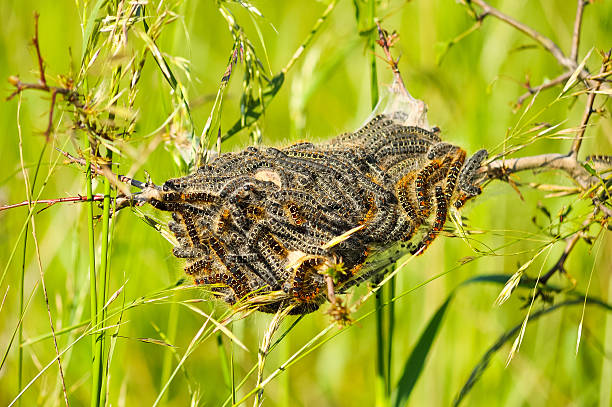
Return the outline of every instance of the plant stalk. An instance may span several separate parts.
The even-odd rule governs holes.
[[[98,304],[100,317],[99,320],[99,327],[100,333],[98,341],[97,354],[99,355],[98,362],[98,367],[99,374],[98,378],[99,406],[105,406],[106,393],[104,386],[106,376],[105,361],[105,333],[104,329],[105,323],[105,313],[104,306],[107,300],[109,279],[108,276],[109,269],[108,265],[109,261],[109,251],[110,235],[109,231],[110,221],[111,185],[109,179],[104,177],[104,190],[102,222],[100,266],[98,276]],[[112,151],[108,149],[106,155],[109,167],[112,160]]]
[[[90,306],[91,324],[92,330],[97,329],[97,323],[98,319],[96,278],[95,263],[95,244],[94,231],[93,208],[92,177],[91,162],[90,157],[92,154],[92,143],[88,136],[88,144],[89,152],[86,167],[86,183],[87,205],[86,209],[87,217],[89,255],[90,298]],[[99,356],[96,350],[96,335],[92,333],[92,346],[91,350],[92,358],[92,385],[90,406],[97,407],[99,404],[99,393],[98,389],[99,377],[98,362]]]

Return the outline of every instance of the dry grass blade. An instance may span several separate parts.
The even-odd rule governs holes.
[[[591,48],[582,61],[573,72],[566,83],[561,93],[562,95],[566,93],[568,89],[570,89],[576,82],[579,76],[583,70],[589,57],[594,49],[595,48]]]
[[[519,350],[522,342],[535,300],[538,292],[537,288],[540,281],[540,277],[542,276],[542,271],[550,254],[552,248],[552,244],[549,244],[542,249],[534,258],[538,257],[545,249],[549,249],[543,261],[533,288],[532,292],[533,292],[527,312],[519,333],[512,346],[507,358],[506,363],[506,367],[508,366],[516,354]]]
[[[324,249],[329,249],[346,240],[354,234],[362,229],[367,226],[366,224],[362,224],[362,225],[357,226],[338,236],[332,239],[323,246]]]
[[[231,341],[235,343],[240,347],[247,352],[250,350],[225,326],[231,322],[231,319],[226,319],[222,322],[217,321],[215,318],[196,307],[190,304],[182,304],[196,313],[201,315],[207,318],[207,322],[212,322],[216,327],[212,333],[219,331],[228,337]]]

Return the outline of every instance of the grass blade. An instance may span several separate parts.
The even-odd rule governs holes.
[[[406,362],[404,368],[401,378],[399,380],[395,390],[392,405],[397,407],[405,405],[422,371],[423,371],[427,356],[440,329],[445,313],[452,298],[452,294],[439,308],[430,320]]]

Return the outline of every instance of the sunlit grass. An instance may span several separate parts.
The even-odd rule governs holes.
[[[562,239],[578,231],[589,209],[579,195],[545,199],[546,192],[528,189],[529,182],[571,185],[555,175],[523,174],[516,178],[522,197],[506,184],[496,183],[462,212],[466,225],[447,223],[449,237],[442,235],[423,256],[410,259],[375,294],[367,283],[353,289],[348,300],[357,305],[351,326],[339,328],[323,310],[301,318],[289,317],[276,329],[267,331],[274,316],[253,313],[243,320],[207,291],[188,286],[169,243],[155,228],[168,221],[150,208],[124,209],[111,220],[112,202],[42,205],[0,212],[0,301],[0,354],[0,403],[62,405],[62,390],[46,306],[51,309],[70,405],[203,405],[229,405],[262,397],[265,405],[368,405],[409,400],[411,405],[450,405],[459,394],[467,394],[466,405],[564,405],[610,405],[605,376],[610,370],[610,329],[604,325],[612,285],[609,232],[597,236],[597,251],[581,241],[566,266],[578,285],[573,292],[569,279],[555,276],[554,309],[537,299],[527,320],[525,308],[533,297],[538,272],[550,268],[563,249]],[[560,87],[542,93],[515,113],[512,108],[527,74],[533,85],[561,73],[544,51],[528,47],[526,38],[492,19],[451,45],[438,67],[441,45],[473,26],[463,8],[448,0],[416,2],[358,2],[362,15],[356,20],[353,2],[253,3],[255,10],[232,2],[153,2],[140,14],[113,20],[126,2],[3,2],[0,13],[10,16],[0,37],[0,79],[19,74],[23,81],[35,82],[39,76],[31,43],[34,9],[40,13],[41,46],[49,83],[62,83],[61,74],[80,78],[94,102],[88,116],[112,138],[95,137],[102,157],[113,158],[112,171],[156,182],[184,174],[210,151],[228,151],[254,143],[283,144],[298,140],[322,140],[359,126],[369,114],[379,88],[392,82],[388,66],[373,55],[373,14],[382,19],[384,27],[401,33],[396,53],[411,93],[428,103],[430,121],[442,128],[442,137],[473,151],[484,146],[495,154],[565,152],[580,118],[583,98],[576,84],[563,93]],[[51,145],[44,142],[50,95],[25,91],[19,100],[4,102],[0,115],[3,126],[0,204],[92,193],[113,194],[110,183],[73,164],[68,165],[53,146],[95,160],[84,132],[71,128],[72,108],[58,104]],[[552,0],[543,4],[497,2],[500,8],[567,46],[576,5]],[[598,1],[586,9],[581,61],[590,47],[609,48],[612,31],[603,16],[612,15],[612,5]],[[604,116],[589,127],[584,150],[610,154],[610,119]],[[491,307],[509,277],[523,266],[527,279],[521,281],[501,308]],[[34,217],[48,299],[42,293],[31,223]],[[504,364],[524,320],[525,332],[519,352],[506,370]],[[128,48],[119,48],[128,25]],[[107,123],[113,117],[121,125],[114,131]],[[594,53],[588,61],[594,70],[598,59]],[[582,336],[576,357],[579,324]],[[230,62],[232,75],[224,80]]]

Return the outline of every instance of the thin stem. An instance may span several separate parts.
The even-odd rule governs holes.
[[[394,75],[394,80],[397,84],[399,86],[399,90],[405,95],[410,95],[406,87],[398,67],[398,60],[394,59],[391,54],[390,49],[394,44],[398,37],[396,34],[389,35],[381,26],[379,22],[376,22],[378,33],[379,38],[376,42],[383,50],[387,62],[391,68]]]
[[[389,288],[388,301],[389,305],[387,309],[388,316],[387,351],[386,365],[387,371],[386,370],[387,386],[386,391],[387,397],[391,397],[392,375],[392,363],[393,359],[392,355],[393,347],[393,340],[395,324],[395,301],[394,301],[396,290],[396,277],[393,277],[389,282]]]
[[[582,224],[582,228],[575,233],[565,239],[566,245],[561,255],[558,260],[552,268],[540,279],[540,284],[545,285],[548,281],[556,272],[566,273],[565,264],[569,255],[576,245],[579,240],[592,223],[598,211],[597,207],[585,220]]]
[[[179,305],[176,300],[178,293],[174,291],[170,304],[170,308],[168,316],[167,335],[167,342],[173,344],[175,343],[178,321],[178,313]],[[165,351],[162,366],[161,374],[160,389],[163,388],[164,384],[169,380],[172,368],[172,363],[174,356],[174,350],[169,347]],[[161,402],[165,402],[167,398],[167,394],[165,392]]]
[[[529,86],[527,87],[528,91],[523,94],[517,99],[516,106],[517,108],[522,106],[523,102],[531,96],[538,93],[543,90],[553,87],[562,83],[566,81],[571,76],[572,72],[568,71],[540,85],[533,87]]]
[[[25,272],[26,257],[27,247],[27,241],[28,223],[26,226],[26,233],[24,237],[23,252],[22,262],[20,274],[19,293],[19,311],[20,319],[24,318],[23,317],[24,307],[24,294]],[[18,331],[18,389],[22,389],[23,369],[23,349],[22,345],[23,341],[23,324],[19,322]],[[21,405],[21,399],[18,404]]]
[[[35,48],[37,54],[37,58],[39,69],[39,84],[46,87],[47,85],[44,68],[44,62],[40,50],[38,33],[39,15],[36,11],[34,14],[34,36],[32,42]]]
[[[53,205],[57,203],[68,202],[86,202],[90,201],[86,196],[79,196],[74,197],[70,197],[50,199],[44,199],[28,201],[28,200],[13,204],[2,206],[0,206],[0,211],[20,207],[41,204],[47,204],[48,207]],[[93,195],[91,201],[103,201],[103,195]]]
[[[292,308],[291,306],[286,306],[286,304],[281,304],[281,305],[269,324],[267,329],[262,339],[258,352],[257,379],[256,391],[253,406],[258,407],[261,405],[263,396],[263,378],[265,363],[267,356],[272,349],[272,339],[275,333],[278,329],[283,319],[288,315]]]
[[[95,174],[102,176],[106,176],[110,178],[110,180],[117,188],[121,190],[122,188],[121,184],[112,181],[119,181],[122,183],[128,184],[137,188],[142,189],[146,187],[147,183],[128,177],[124,175],[117,174],[110,172],[110,165],[108,169],[91,162],[91,167]],[[62,150],[58,148],[56,150],[66,157],[69,161],[83,166],[87,166],[87,160],[74,156],[69,153]]]
[[[596,93],[600,88],[603,82],[604,81],[596,81],[594,88],[589,93],[585,107],[579,130],[576,135],[570,152],[571,156],[577,157],[588,123],[593,112],[593,107]],[[609,67],[611,52],[609,51],[604,57],[600,71],[600,74],[606,72]]]
[[[369,37],[370,59],[370,79],[371,101],[371,106],[373,110],[376,106],[379,98],[379,92],[377,79],[376,50],[376,42],[374,38],[374,33]],[[376,0],[370,0],[369,5],[370,5],[368,26],[373,28],[374,24],[374,20],[376,13]]]
[[[33,200],[34,190],[47,144],[43,145],[36,166],[31,187],[29,181],[25,167],[23,152],[23,141],[20,121],[21,103],[20,97],[17,112],[17,122],[19,138],[19,147],[21,170],[24,178],[27,202],[29,210],[28,218],[24,226],[25,230],[22,263],[19,290],[19,308],[20,322],[18,326],[18,381],[19,389],[22,389],[23,359],[23,351],[22,347],[23,339],[23,329],[24,297],[25,269],[27,248],[29,220],[33,212],[34,207]],[[18,402],[21,404],[21,400]]]
[[[57,342],[57,338],[55,334],[55,330],[52,316],[49,303],[49,299],[44,278],[43,268],[40,253],[40,249],[36,233],[35,217],[31,217],[32,233],[37,261],[45,303],[49,320],[50,328],[53,339],[54,348],[56,353],[60,379],[62,388],[65,405],[69,406],[67,393],[59,348]]]
[[[105,358],[105,329],[106,311],[103,309],[107,299],[107,288],[109,281],[109,250],[110,236],[109,232],[110,220],[111,186],[109,179],[105,176],[104,181],[104,192],[102,222],[101,243],[100,268],[98,274],[98,303],[101,313],[99,321],[100,325],[96,328],[100,330],[100,335],[98,339],[98,349],[97,347],[99,377],[98,388],[100,400],[98,405],[105,406],[105,393],[104,386],[106,374],[104,358]],[[106,156],[110,165],[112,161],[112,150],[107,150]]]
[[[98,315],[97,312],[98,306],[96,283],[95,260],[95,244],[94,231],[93,208],[92,178],[91,163],[89,158],[91,155],[89,153],[86,165],[86,181],[87,199],[88,203],[86,208],[88,232],[89,260],[90,296],[90,304],[91,326],[97,328]],[[91,406],[96,407],[99,405],[99,390],[97,392],[99,380],[98,357],[96,349],[96,335],[92,334],[91,355],[92,353],[92,375]],[[90,152],[92,149],[92,144],[88,137],[88,145]]]
[[[282,396],[281,400],[280,405],[284,407],[291,407],[291,378],[290,371],[288,368],[287,370],[281,379],[282,392]],[[287,360],[291,355],[291,336],[287,334],[280,344],[280,348],[281,360]],[[233,401],[235,404],[235,397]]]
[[[522,23],[503,13],[483,0],[470,0],[469,2],[477,5],[483,9],[483,15],[479,16],[480,19],[490,15],[510,25],[530,37],[548,51],[561,65],[570,70],[574,70],[576,67],[576,62],[565,56],[565,55],[554,41],[530,27]]]
[[[323,13],[315,23],[309,34],[304,41],[300,46],[295,52],[285,67],[280,71],[284,74],[286,74],[300,57],[309,45],[320,28],[330,14],[336,6],[338,0],[332,0],[326,9]]]
[[[378,290],[375,295],[376,319],[376,345],[377,349],[376,356],[376,372],[375,389],[376,407],[383,407],[388,404],[386,395],[387,383],[385,375],[385,350],[384,321],[384,307],[383,290]]]
[[[377,348],[376,359],[376,371],[375,388],[376,406],[383,406],[387,405],[387,390],[388,385],[387,378],[385,374],[385,342],[384,325],[385,311],[382,305],[384,301],[383,294],[383,290],[379,290],[375,296],[376,316],[376,344]],[[378,31],[374,31],[369,38],[370,59],[369,63],[370,67],[370,75],[371,105],[373,111],[379,101],[379,92],[377,76],[376,53],[377,36],[385,36],[379,25],[377,27]],[[376,9],[376,0],[370,0],[367,27],[374,27],[375,23]],[[383,46],[383,49],[388,49]]]
[[[582,21],[583,11],[586,6],[591,1],[587,0],[577,0],[577,8],[573,31],[571,52],[570,53],[570,59],[576,63],[578,58],[579,52],[580,37]]]
[[[522,171],[540,169],[556,169],[564,171],[580,185],[584,190],[588,189],[591,182],[591,176],[580,164],[574,157],[562,154],[552,153],[508,159],[502,158],[494,161],[484,166],[478,171],[482,173],[482,177],[478,183],[481,184],[486,180],[495,179],[505,179],[510,174]]]

